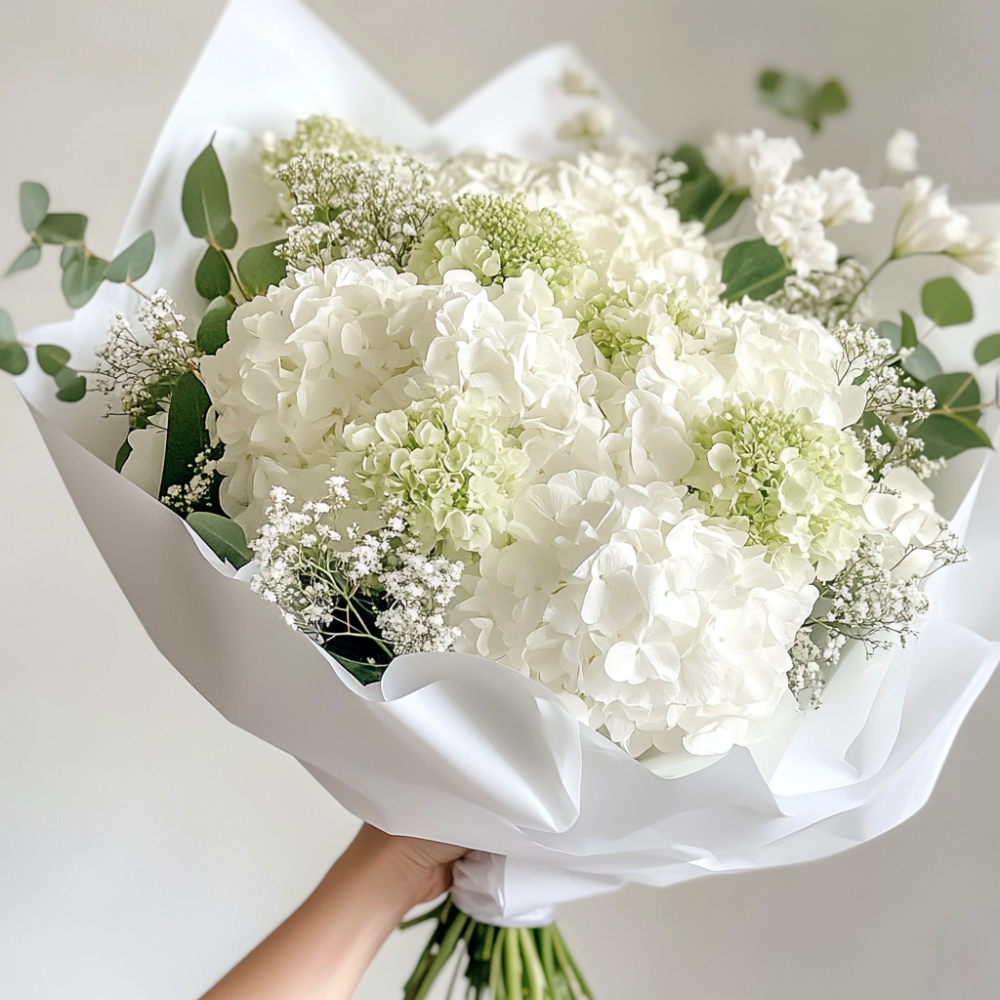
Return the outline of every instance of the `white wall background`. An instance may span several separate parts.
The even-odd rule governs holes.
[[[291,760],[227,724],[184,683],[142,636],[112,583],[92,587],[95,555],[75,539],[73,516],[52,483],[25,490],[10,448],[0,452],[0,996],[14,1000],[186,1000],[194,997],[301,899],[352,835],[355,823]],[[733,0],[504,3],[310,0],[311,5],[429,117],[436,116],[514,59],[550,41],[571,40],[646,123],[669,143],[705,134],[708,126],[782,125],[753,102],[752,80],[764,64],[844,79],[856,110],[833,123],[810,156],[875,174],[885,138],[900,124],[919,132],[922,164],[962,201],[999,200],[1000,5],[990,0]],[[563,908],[560,920],[590,970],[601,1000],[653,1000],[680,995],[742,1000],[994,997],[1000,994],[1000,911],[999,688],[995,681],[971,713],[929,806],[904,827],[835,859],[796,868],[702,881],[666,891],[636,889]],[[112,248],[161,124],[223,6],[222,0],[34,0],[31,6],[0,0],[0,263],[20,251],[16,183],[31,178],[48,184],[55,209],[86,211],[94,246]],[[22,327],[64,316],[54,265],[0,283],[0,302]],[[393,938],[358,995],[363,1000],[391,998],[420,948],[419,935]],[[14,579],[2,569],[25,541],[29,522],[46,537],[35,580]],[[47,616],[32,619],[44,594]]]

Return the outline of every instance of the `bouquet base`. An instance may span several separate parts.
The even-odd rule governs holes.
[[[429,921],[437,921],[433,933],[404,989],[404,1000],[424,1000],[451,960],[456,960],[449,997],[453,995],[460,973],[466,981],[465,997],[476,1000],[593,1000],[593,995],[555,924],[537,928],[500,927],[479,922],[460,910],[449,897],[436,908],[403,924],[403,929]]]

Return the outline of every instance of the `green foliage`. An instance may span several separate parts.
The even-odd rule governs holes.
[[[178,377],[172,392],[167,427],[167,440],[159,494],[162,498],[171,486],[185,486],[193,475],[192,467],[198,454],[209,448],[210,444],[206,420],[211,401],[201,381],[190,371]]]
[[[231,288],[231,276],[224,254],[210,245],[198,265],[195,276],[195,287],[199,294],[205,298],[211,300],[228,295]]]
[[[4,275],[9,275],[32,268],[40,262],[42,254],[41,248],[37,243],[33,243],[23,250],[8,268]]]
[[[683,221],[699,220],[705,222],[705,231],[709,232],[729,221],[747,196],[746,192],[727,190],[718,175],[708,167],[700,150],[693,145],[683,144],[669,158],[685,164],[688,169],[681,179],[681,187],[670,196],[670,204],[678,210]]]
[[[43,243],[55,245],[63,245],[69,243],[82,243],[84,239],[88,222],[87,216],[77,213],[49,213],[35,231],[35,235]]]
[[[901,320],[900,345],[903,348],[917,348],[919,344],[914,321],[910,315],[904,311],[901,311]]]
[[[127,437],[116,454],[114,466],[116,472],[121,472],[133,449]]]
[[[237,235],[235,226],[232,222],[228,186],[213,144],[214,137],[192,164],[186,175],[182,192],[182,212],[190,232],[197,238],[204,239],[216,249],[229,249],[235,246]]]
[[[282,258],[275,256],[274,250],[285,241],[279,240],[249,249],[242,254],[237,263],[237,271],[243,290],[251,297],[264,294],[273,285],[277,285],[285,278],[287,271],[287,262]]]
[[[820,131],[827,117],[844,112],[849,106],[849,99],[842,85],[836,79],[830,79],[815,87],[804,77],[773,69],[766,69],[758,77],[758,92],[761,103],[785,117],[806,123],[814,134]]]
[[[884,320],[879,322],[877,330],[879,337],[889,340],[893,348],[897,353],[901,348],[902,344],[902,329],[901,325],[888,320]]]
[[[215,554],[238,569],[251,561],[253,555],[247,546],[245,535],[238,524],[227,517],[209,512],[200,511],[189,514],[186,519],[191,528],[202,538]]]
[[[926,385],[934,392],[937,403],[937,408],[963,411],[968,418],[975,422],[979,421],[982,412],[978,408],[981,401],[981,393],[978,383],[971,373],[960,372],[937,375],[927,380]]]
[[[36,357],[39,365],[45,373],[51,376],[55,376],[59,370],[63,368],[70,359],[70,352],[59,345],[43,344],[36,347]]]
[[[108,266],[105,261],[88,253],[82,253],[70,258],[63,271],[62,289],[65,300],[70,307],[75,309],[83,307],[93,297],[104,278]]]
[[[384,666],[373,665],[350,659],[330,650],[330,655],[336,660],[363,685],[375,683],[380,680],[385,670]]]
[[[13,375],[18,375],[24,372],[28,365],[28,356],[22,345],[17,342],[15,325],[6,310],[0,309],[0,370],[4,370]]]
[[[1000,357],[1000,333],[993,333],[981,339],[977,344],[974,351],[974,357],[977,364],[982,365],[988,364]]]
[[[150,267],[155,253],[155,238],[152,231],[147,231],[139,237],[108,264],[105,275],[105,279],[112,282],[119,283],[138,280],[146,274]]]
[[[209,305],[200,323],[196,337],[196,346],[206,354],[215,354],[228,340],[228,321],[235,310],[235,306],[231,299],[221,296],[214,299]]]
[[[65,402],[77,402],[86,396],[87,386],[85,377],[67,366],[60,369],[54,377],[58,390],[55,398]]]
[[[977,424],[981,416],[981,394],[979,386],[971,373],[960,372],[936,375],[927,380],[926,384],[934,392],[937,403],[935,409],[946,411],[933,413],[912,432],[924,440],[926,456],[933,459],[942,458],[948,459],[970,448],[992,446],[989,437]]]
[[[909,375],[923,384],[932,378],[942,374],[943,370],[937,358],[926,345],[919,344],[910,355],[902,361],[902,367]]]
[[[32,234],[40,227],[48,212],[50,198],[45,187],[35,182],[24,182],[20,185],[19,196],[20,215],[23,227],[28,234]]]
[[[924,314],[939,326],[944,327],[963,324],[971,322],[974,316],[973,306],[970,297],[956,280],[950,276],[931,280],[924,285],[921,294],[921,304]]]
[[[737,243],[728,251],[723,263],[722,277],[726,287],[723,297],[727,302],[740,301],[745,295],[756,300],[765,298],[782,288],[787,277],[792,273],[781,251],[760,239]]]

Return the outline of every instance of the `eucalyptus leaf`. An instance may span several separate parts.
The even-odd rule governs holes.
[[[218,237],[232,224],[228,185],[212,142],[210,142],[192,164],[186,175],[182,191],[182,211],[189,230],[197,238],[204,239],[216,247],[222,247]]]
[[[672,160],[686,164],[687,170],[681,179],[681,187],[670,196],[670,203],[680,213],[682,221],[705,221],[705,231],[710,232],[730,220],[747,196],[746,191],[727,191],[721,179],[706,164],[702,152],[694,145],[684,144],[669,156]]]
[[[70,352],[59,345],[41,344],[36,347],[36,356],[38,364],[45,373],[54,377],[66,364],[70,358]]]
[[[758,92],[761,103],[788,118],[804,122],[815,132],[820,131],[826,117],[843,112],[850,106],[848,96],[842,84],[835,79],[830,79],[815,87],[804,77],[774,69],[765,69],[758,78]]]
[[[247,547],[245,535],[239,525],[228,517],[208,512],[193,512],[186,517],[187,522],[212,550],[218,556],[238,569],[250,562],[254,554]]]
[[[87,390],[87,385],[85,377],[69,367],[64,367],[58,371],[54,377],[58,390],[55,398],[65,402],[76,402],[84,398]]]
[[[0,369],[14,375],[19,375],[25,371],[29,362],[28,356],[23,346],[15,341],[0,340]]]
[[[895,352],[899,352],[902,345],[902,329],[901,325],[888,320],[884,320],[879,322],[877,331],[879,336],[884,339],[889,340]]]
[[[65,269],[71,262],[84,255],[84,250],[77,246],[64,246],[60,254],[60,268]]]
[[[0,309],[0,342],[11,341],[16,341],[17,337],[15,326],[11,317],[5,310]]]
[[[910,355],[902,361],[902,367],[911,376],[921,382],[925,383],[932,378],[942,374],[943,370],[938,360],[926,345],[920,343]]]
[[[901,331],[900,344],[901,348],[916,348],[919,344],[919,342],[914,321],[910,315],[903,310],[901,313]]]
[[[380,681],[385,670],[384,666],[373,665],[350,659],[334,652],[329,653],[336,660],[363,685],[368,685]]]
[[[1000,333],[994,333],[982,338],[976,345],[974,352],[974,357],[977,364],[982,365],[988,364],[1000,357]]]
[[[32,268],[40,262],[42,255],[42,249],[38,244],[32,243],[14,260],[5,273],[9,275]]]
[[[276,256],[274,250],[284,243],[283,239],[248,249],[242,254],[237,263],[237,272],[243,289],[251,296],[263,295],[271,286],[279,284],[286,276],[287,266],[285,260]]]
[[[155,238],[152,231],[147,231],[139,237],[108,264],[105,276],[106,280],[116,283],[138,280],[146,274],[152,262],[155,252]]]
[[[219,248],[224,249],[231,249],[235,247],[238,240],[238,231],[234,222],[230,221],[222,227],[216,235],[216,242]]]
[[[117,452],[114,465],[115,471],[120,473],[133,450],[133,448],[127,437]]]
[[[197,268],[195,276],[195,286],[199,294],[207,299],[212,300],[229,294],[231,287],[231,275],[224,256],[222,252],[210,246],[208,247]]]
[[[972,321],[974,314],[972,301],[962,286],[953,277],[947,276],[927,282],[923,287],[921,294],[921,306],[925,315],[941,327],[965,324]]]
[[[217,297],[209,305],[200,323],[196,337],[196,346],[206,354],[215,354],[228,340],[228,321],[236,308],[232,300],[226,297]]]
[[[982,411],[978,409],[965,409],[979,406],[981,402],[981,393],[979,385],[971,373],[959,372],[942,374],[928,379],[926,384],[934,393],[937,402],[936,409],[953,409],[962,411],[962,415],[973,422],[978,423]]]
[[[813,92],[807,108],[808,122],[814,131],[819,131],[822,126],[823,119],[828,116],[841,113],[847,110],[849,106],[849,99],[841,83],[833,78],[825,82]]]
[[[77,309],[87,304],[96,292],[105,276],[107,263],[99,258],[84,254],[68,262],[63,272],[62,289],[65,300],[70,307]]]
[[[167,426],[167,438],[159,494],[162,498],[171,486],[184,486],[191,480],[196,456],[210,446],[206,420],[211,403],[209,396],[200,380],[192,372],[186,372],[178,378],[171,395]]]
[[[35,235],[44,243],[58,245],[74,242],[78,243],[84,240],[88,221],[87,216],[77,213],[49,213],[35,231]]]
[[[782,288],[787,277],[791,273],[780,250],[768,244],[762,239],[737,243],[728,251],[723,263],[722,277],[726,287],[723,297],[729,302],[740,301],[745,295],[756,300],[765,298]]]
[[[924,440],[924,454],[932,460],[941,458],[949,459],[969,449],[979,447],[993,447],[989,437],[976,423],[957,413],[956,415],[933,415],[911,430],[911,434]]]
[[[19,205],[22,224],[27,233],[32,234],[39,228],[48,213],[50,199],[46,188],[41,184],[29,181],[21,183],[19,193]]]

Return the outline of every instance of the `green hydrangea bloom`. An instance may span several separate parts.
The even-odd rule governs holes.
[[[865,525],[858,509],[869,487],[862,450],[853,436],[827,424],[813,420],[808,411],[786,412],[765,401],[742,398],[729,401],[691,429],[691,442],[696,462],[683,482],[694,489],[695,499],[708,515],[746,519],[750,544],[761,544],[775,554],[805,556],[823,579],[834,576],[857,549]]]
[[[456,269],[470,270],[483,285],[502,283],[506,278],[519,276],[529,270],[541,273],[558,298],[566,297],[576,282],[575,269],[585,264],[587,259],[567,222],[555,212],[548,209],[530,210],[523,195],[463,194],[438,210],[411,255],[408,267],[425,284],[440,284],[446,272]]]
[[[346,432],[348,447],[363,454],[359,475],[375,496],[399,499],[411,530],[428,549],[443,541],[458,551],[480,552],[496,542],[495,536],[504,533],[517,485],[526,470],[528,460],[515,441],[502,427],[496,407],[475,392],[416,401],[405,409],[378,414],[373,424]]]
[[[346,122],[328,115],[314,115],[297,121],[294,135],[289,139],[277,139],[271,136],[265,138],[265,147],[261,155],[262,162],[267,172],[272,174],[298,156],[316,153],[330,153],[340,155],[349,155],[361,160],[367,160],[379,155],[387,155],[398,151],[395,147],[367,134]]]

